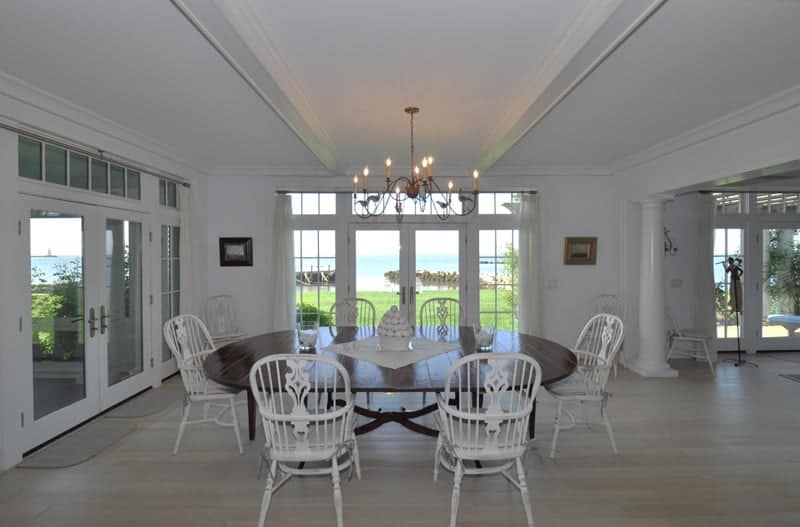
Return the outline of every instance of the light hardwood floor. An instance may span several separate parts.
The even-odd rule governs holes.
[[[562,433],[557,460],[547,458],[552,431],[552,403],[545,394],[540,397],[536,447],[528,458],[529,481],[536,525],[541,526],[799,526],[800,521],[800,384],[778,377],[778,373],[800,373],[800,353],[759,354],[760,369],[736,369],[729,363],[719,363],[717,378],[712,378],[703,362],[674,361],[682,373],[678,379],[644,379],[626,371],[610,381],[610,413],[621,455],[613,455],[602,427],[580,428]],[[244,456],[238,456],[230,430],[201,425],[188,429],[179,456],[170,455],[181,411],[178,400],[166,413],[137,420],[138,430],[87,463],[57,470],[13,469],[0,475],[0,526],[186,526],[241,527],[255,525],[264,481],[256,480],[258,441],[248,444]],[[359,438],[364,479],[343,484],[345,525],[351,526],[447,526],[452,479],[446,472],[436,484],[432,480],[433,439],[416,435],[393,424]],[[459,526],[524,526],[524,513],[516,491],[501,478],[472,478],[463,483]],[[328,479],[293,479],[274,496],[267,525],[317,526],[336,524]],[[403,404],[403,398],[385,396],[372,403],[384,406]],[[418,396],[405,400],[409,405],[418,402]]]

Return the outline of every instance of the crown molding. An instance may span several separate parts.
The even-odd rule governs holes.
[[[642,8],[641,3],[628,0],[614,2],[598,3],[585,10],[551,56],[541,71],[542,78],[534,81],[540,84],[533,92],[534,96],[517,120],[498,138],[494,131],[481,155],[479,168],[485,170],[494,164],[543,120],[655,14],[669,0],[651,0]],[[592,30],[591,34],[586,39],[586,32]],[[550,76],[548,84],[543,82]]]
[[[333,143],[308,104],[300,85],[267,36],[265,29],[256,22],[257,17],[252,15],[252,5],[244,0],[234,2],[214,1],[214,14],[207,9],[203,11],[204,17],[199,14],[203,9],[199,4],[194,11],[184,0],[170,0],[175,7],[257,96],[270,108],[325,167],[334,171],[336,164]]]
[[[800,106],[800,84],[761,100],[667,140],[632,155],[628,156],[612,166],[614,173],[627,172],[639,166],[662,157],[699,144]]]
[[[286,166],[282,167],[270,166],[223,166],[212,170],[209,175],[216,176],[254,176],[277,177],[325,177],[336,176],[336,173],[323,167],[311,166],[307,167],[299,166]]]
[[[568,27],[551,53],[544,58],[540,67],[535,70],[521,83],[520,95],[513,100],[505,113],[488,135],[481,150],[481,161],[490,155],[519,124],[525,120],[526,113],[538,99],[544,95],[547,89],[570,62],[610,17],[624,0],[599,0],[586,3],[575,20]]]
[[[611,168],[606,166],[543,166],[529,165],[527,166],[513,166],[493,167],[487,171],[487,176],[509,177],[542,176],[557,176],[561,177],[566,176],[608,176],[613,175]]]
[[[123,143],[180,167],[205,175],[207,171],[192,164],[172,150],[164,147],[163,143],[147,135],[113,121],[93,111],[46,91],[0,70],[0,96],[4,96],[21,104],[62,120],[70,124],[97,134],[108,139]],[[40,125],[20,121],[18,116],[11,115],[2,116],[23,126],[29,125],[57,135],[63,135],[69,140],[68,134],[60,134],[55,130],[50,130]],[[176,167],[154,167],[166,172],[174,172]],[[114,148],[105,148],[110,153],[117,153]],[[93,145],[100,148],[105,145]]]

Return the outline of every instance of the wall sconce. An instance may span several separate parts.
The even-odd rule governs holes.
[[[665,254],[671,255],[675,255],[678,251],[678,249],[673,242],[669,234],[671,232],[664,226],[664,248]]]

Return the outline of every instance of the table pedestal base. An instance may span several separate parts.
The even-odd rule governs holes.
[[[366,408],[355,406],[355,413],[374,420],[354,428],[356,435],[365,434],[389,422],[396,422],[408,429],[421,434],[433,437],[438,437],[439,431],[415,422],[411,420],[431,413],[437,410],[437,404],[434,403],[417,410],[411,411],[391,411],[373,410]]]

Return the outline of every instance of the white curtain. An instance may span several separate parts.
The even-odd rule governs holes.
[[[521,195],[519,242],[519,331],[523,333],[542,336],[542,318],[540,298],[541,293],[540,282],[540,216],[539,195],[527,193]]]
[[[192,227],[194,222],[193,207],[193,195],[192,188],[178,184],[179,191],[180,223],[179,245],[180,249],[181,285],[180,314],[193,314],[203,319],[202,307],[199,303],[203,301],[197,293],[197,285],[195,273]]]
[[[295,325],[295,290],[294,251],[294,238],[291,220],[291,197],[285,194],[275,195],[271,273],[270,279],[273,293],[270,302],[274,309],[274,313],[272,326],[274,331],[294,329]]]
[[[694,261],[695,288],[694,289],[695,323],[698,329],[702,329],[706,334],[711,336],[710,347],[711,354],[716,354],[716,339],[715,304],[713,264],[714,208],[711,194],[706,193],[696,195],[695,203],[697,216],[697,228],[696,235],[697,243]]]

